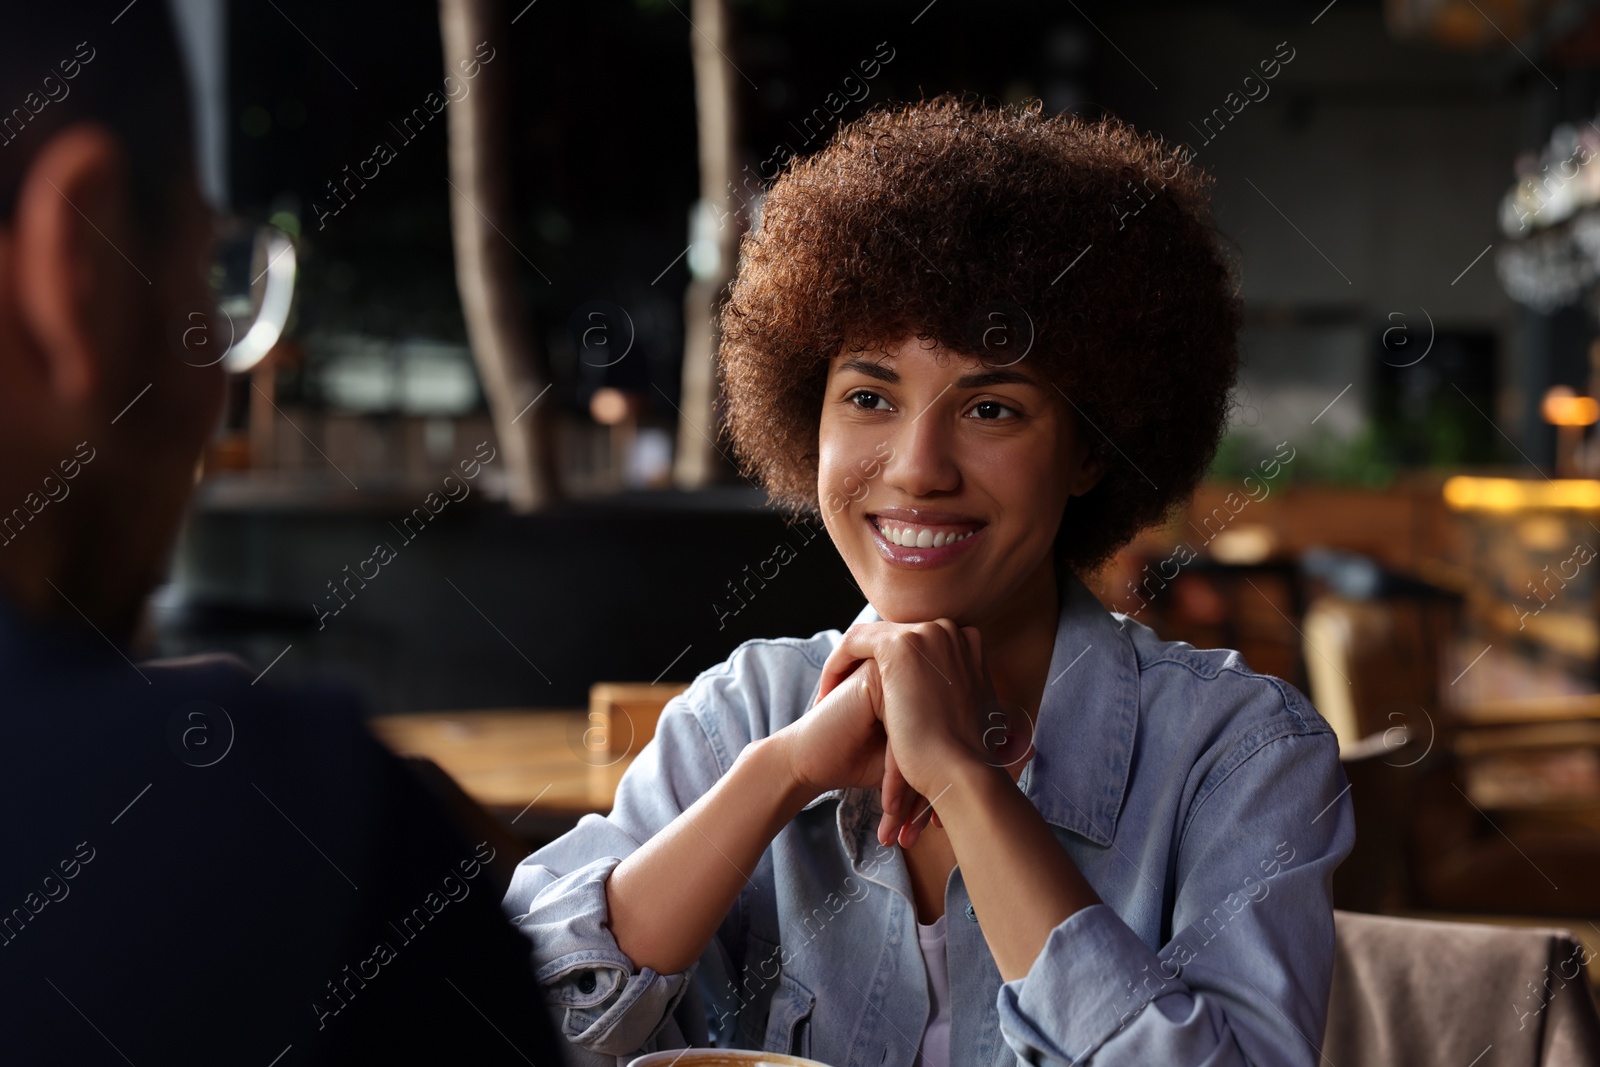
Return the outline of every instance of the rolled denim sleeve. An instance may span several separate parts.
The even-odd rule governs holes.
[[[1027,975],[1002,985],[998,999],[1002,1036],[1026,1064],[1165,1065],[1317,1065],[1335,957],[1331,875],[1354,844],[1354,820],[1335,737],[1325,731],[1263,731],[1245,739],[1209,774],[1188,807],[1177,857],[1171,939],[1157,952],[1104,903],[1081,909],[1054,928]]]
[[[535,972],[566,1041],[594,1053],[621,1057],[642,1052],[664,1027],[688,991],[696,964],[676,974],[660,974],[648,967],[640,968],[622,951],[610,930],[606,882],[613,869],[708,790],[722,773],[716,751],[694,709],[696,686],[669,701],[660,717],[654,738],[640,751],[620,780],[612,812],[607,816],[585,815],[572,830],[524,859],[516,871],[502,906],[532,942]]]

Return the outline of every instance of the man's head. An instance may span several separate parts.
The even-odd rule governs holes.
[[[109,632],[128,632],[144,595],[160,576],[192,484],[196,459],[220,409],[223,380],[219,366],[203,367],[183,345],[185,329],[206,328],[213,310],[206,282],[210,220],[196,183],[185,78],[167,8],[160,0],[41,6],[11,21],[0,36],[0,466],[0,591],[31,613],[72,615],[77,608]]]

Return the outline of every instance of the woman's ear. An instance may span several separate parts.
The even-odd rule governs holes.
[[[1069,492],[1071,496],[1081,496],[1093,489],[1105,474],[1105,464],[1098,450],[1094,449],[1087,441],[1079,439],[1074,450],[1074,471]]]
[[[43,363],[43,380],[54,401],[68,407],[89,404],[108,382],[118,350],[127,346],[139,294],[137,288],[154,284],[127,254],[139,251],[134,240],[125,154],[113,135],[102,126],[75,124],[53,135],[35,155],[23,177],[16,202],[13,246],[16,307],[20,326]]]

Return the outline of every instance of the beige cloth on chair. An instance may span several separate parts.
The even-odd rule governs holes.
[[[1513,1064],[1552,1067],[1595,1067],[1600,1064],[1600,1021],[1585,969],[1590,956],[1568,931],[1406,919],[1336,911],[1337,946],[1327,1028],[1323,1046],[1324,1061],[1338,1067],[1459,1067]]]

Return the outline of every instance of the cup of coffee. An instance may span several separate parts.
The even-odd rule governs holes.
[[[628,1067],[829,1067],[821,1062],[778,1053],[747,1050],[704,1048],[665,1050],[647,1054],[629,1062]]]

